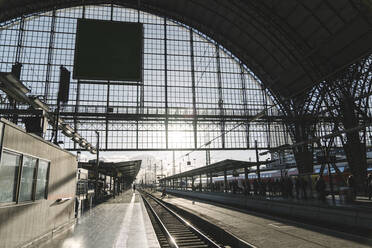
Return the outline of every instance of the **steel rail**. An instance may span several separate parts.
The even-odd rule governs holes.
[[[204,234],[202,233],[190,223],[172,210],[166,206],[156,198],[150,194],[149,195],[146,191],[145,194],[161,206],[176,218],[182,223],[188,227],[192,229],[192,230],[195,234],[209,245],[209,247],[214,247],[221,248],[221,246],[219,245]],[[144,197],[141,198],[145,199]]]
[[[143,197],[141,193],[141,196],[143,200],[150,210],[154,217],[156,221],[159,225],[164,234],[165,234],[169,244],[172,248],[179,248],[179,247],[175,241],[175,240],[171,234],[169,233],[168,229],[167,229],[162,221],[155,211],[149,203],[146,198]]]

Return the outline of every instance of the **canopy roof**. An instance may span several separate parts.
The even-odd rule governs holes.
[[[211,164],[207,166],[200,167],[192,170],[187,171],[167,177],[159,180],[159,181],[166,180],[176,179],[178,178],[187,177],[198,176],[206,174],[211,174],[211,172],[213,176],[219,176],[224,175],[224,171],[238,170],[244,168],[256,167],[259,163],[259,165],[267,164],[268,162],[269,161],[254,162],[250,162],[235,160],[227,159],[222,161],[221,161]]]
[[[278,99],[292,97],[310,88],[327,77],[362,57],[371,53],[372,45],[372,1],[346,0],[313,0],[309,1],[301,0],[262,0],[258,1],[236,0],[231,1],[221,0],[116,0],[103,1],[89,0],[0,0],[0,23],[27,14],[83,4],[111,3],[136,8],[159,15],[165,16],[190,26],[209,36],[231,52],[250,68],[273,93]]]
[[[142,160],[134,160],[136,161],[115,162],[117,163],[112,162],[108,162],[100,161],[100,163],[98,169],[99,173],[110,176],[122,177],[126,181],[130,183],[132,183],[136,178],[141,166]],[[89,170],[93,170],[95,169],[96,161],[94,160],[89,161],[91,162],[79,162],[79,168],[81,168]]]

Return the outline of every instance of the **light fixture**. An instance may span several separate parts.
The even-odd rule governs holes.
[[[19,102],[26,103],[30,103],[30,99],[25,95],[31,91],[24,85],[22,83],[13,73],[9,72],[0,72],[0,89],[6,93],[8,95],[14,99]]]
[[[0,89],[4,92],[10,97],[19,102],[28,104],[35,109],[41,109],[46,112],[42,114],[49,118],[47,119],[53,123],[58,122],[58,127],[62,132],[65,136],[72,138],[73,141],[79,143],[80,146],[84,147],[89,150],[93,153],[97,152],[95,148],[92,148],[90,144],[77,133],[73,131],[75,130],[71,126],[66,123],[59,117],[57,121],[53,113],[50,112],[48,105],[43,102],[36,96],[31,96],[25,95],[31,91],[12,73],[10,72],[0,72]]]
[[[79,143],[80,146],[82,147],[86,147],[86,146],[88,142],[83,138],[82,138]]]

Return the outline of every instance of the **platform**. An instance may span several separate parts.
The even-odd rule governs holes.
[[[156,248],[160,247],[158,242],[146,209],[140,196],[137,192],[133,194],[132,190],[128,190],[115,198],[108,201],[97,206],[85,214],[77,220],[77,224],[71,229],[55,237],[51,240],[39,247],[44,248],[99,248],[108,247],[123,248],[127,247]]]
[[[219,192],[205,192],[167,189],[167,191],[182,197],[187,197],[219,203],[245,209],[247,209],[278,216],[284,216],[296,219],[305,219],[309,221],[315,220],[320,223],[347,227],[352,230],[372,230],[372,208],[370,207],[370,203],[358,204],[335,204],[328,202],[325,203],[315,199],[299,200],[277,197],[272,198],[260,196],[260,197],[251,195],[247,196],[240,194],[235,194]]]
[[[251,211],[244,211],[232,208],[227,209],[219,205],[195,200],[186,199],[169,195],[164,200],[196,215],[222,228],[226,231],[258,247],[372,247],[372,239],[342,232],[335,231],[330,229],[302,223],[294,221],[289,221],[282,218],[267,215]],[[161,193],[156,193],[158,197]]]

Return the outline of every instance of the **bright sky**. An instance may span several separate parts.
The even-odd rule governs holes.
[[[157,175],[161,174],[160,164],[163,163],[163,175],[171,175],[173,166],[173,151],[129,151],[127,152],[100,152],[100,157],[102,160],[114,162],[133,160],[142,160],[141,170],[136,178],[140,180],[144,178],[144,168],[147,168],[147,173],[153,176],[155,163],[157,166]],[[175,151],[175,155],[176,173],[179,173],[180,163],[181,165],[181,171],[189,170],[197,167],[204,166],[206,162],[206,151],[195,151],[190,154],[189,159],[186,155],[189,151]],[[231,159],[245,161],[256,161],[255,151],[251,150],[218,150],[210,152],[211,158],[211,164],[226,159]],[[95,159],[96,155],[84,152],[81,155],[81,159]],[[260,160],[265,160],[270,156],[266,155],[264,156],[260,156]],[[186,165],[188,160],[191,162],[191,166]],[[151,173],[149,169],[151,163]]]

